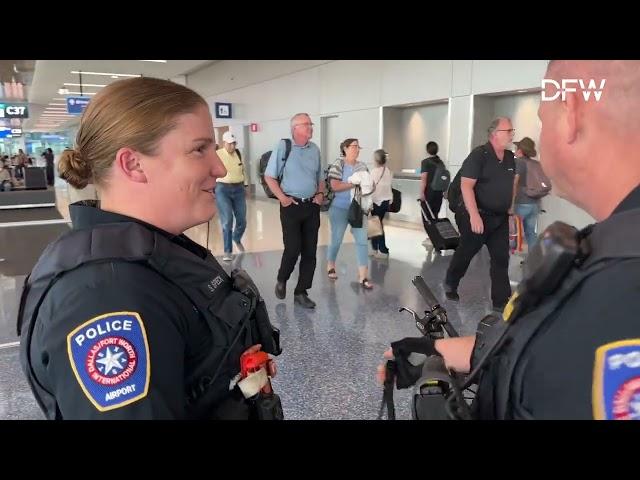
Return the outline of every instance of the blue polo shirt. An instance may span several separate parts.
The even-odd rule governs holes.
[[[318,185],[322,178],[322,168],[319,148],[312,141],[303,146],[297,145],[293,140],[290,154],[285,164],[283,160],[286,149],[284,141],[282,139],[272,153],[265,171],[265,175],[277,179],[282,174],[280,185],[282,190],[286,195],[299,198],[309,198],[317,192]]]

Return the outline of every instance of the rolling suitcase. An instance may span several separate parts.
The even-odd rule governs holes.
[[[429,218],[435,218],[428,203],[419,200],[420,204],[424,228],[435,249],[439,251],[445,250],[456,249],[459,243],[460,235],[447,217],[433,221]],[[427,208],[432,217],[427,216]]]

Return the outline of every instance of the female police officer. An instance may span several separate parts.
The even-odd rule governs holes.
[[[640,126],[640,61],[552,61],[545,77],[559,85],[566,79],[578,79],[586,85],[593,81],[603,89],[597,97],[587,89],[558,93],[548,85],[538,113],[542,123],[540,138],[542,166],[553,183],[555,192],[585,210],[600,223],[576,233],[571,227],[558,223],[547,229],[537,247],[538,264],[527,259],[528,274],[503,315],[507,322],[499,322],[490,330],[501,331],[503,340],[484,365],[475,404],[475,417],[485,419],[640,419],[640,256],[640,151],[636,148]],[[460,372],[478,370],[490,342],[472,336],[432,341],[426,340],[417,348],[421,353],[441,355],[449,367]],[[408,350],[416,351],[415,339],[404,339],[391,345],[393,352],[402,359]]]
[[[257,352],[260,343],[267,353],[279,354],[277,331],[270,326],[263,300],[246,274],[228,276],[208,251],[181,233],[210,219],[215,213],[214,189],[218,178],[227,174],[215,151],[212,120],[206,101],[192,90],[169,81],[150,78],[133,78],[112,83],[94,97],[83,114],[73,150],[64,151],[59,162],[60,176],[78,189],[94,183],[101,197],[101,204],[81,202],[70,206],[73,229],[47,247],[25,283],[18,322],[21,339],[21,363],[38,402],[48,419],[87,419],[250,418],[252,408],[232,382],[240,367],[240,355],[245,351]]]

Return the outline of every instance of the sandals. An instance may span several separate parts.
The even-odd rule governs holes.
[[[326,272],[329,278],[333,280],[337,280],[338,278],[336,271],[334,268],[332,268]]]
[[[369,279],[365,278],[360,282],[361,287],[367,290],[369,290],[373,289],[373,284],[370,283]]]

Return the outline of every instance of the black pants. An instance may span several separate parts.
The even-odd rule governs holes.
[[[316,265],[316,254],[320,221],[320,208],[317,204],[310,202],[306,203],[292,204],[287,207],[280,206],[280,216],[283,236],[284,250],[277,278],[278,282],[286,282],[290,277],[300,256],[299,278],[294,294],[304,293],[311,288]]]
[[[371,238],[371,243],[373,251],[379,251],[384,254],[390,253],[386,245],[384,232],[383,235],[376,237]],[[376,216],[380,219],[381,224],[383,224],[383,220],[388,210],[389,206],[389,200],[383,201],[381,205],[373,204],[372,214]]]
[[[46,170],[47,183],[50,187],[54,185],[54,168],[53,164],[49,165],[47,163]]]
[[[445,282],[451,288],[457,290],[460,280],[465,274],[472,259],[481,248],[486,244],[490,255],[491,296],[493,304],[497,306],[505,305],[511,295],[511,289],[508,276],[509,256],[509,218],[507,214],[497,216],[481,214],[484,227],[484,234],[477,234],[471,231],[469,212],[464,209],[454,215],[461,235],[460,243],[454,254],[448,269]]]
[[[425,198],[433,214],[433,216],[429,213],[429,209],[425,209],[425,213],[431,221],[435,221],[438,217],[439,212],[441,208],[443,199],[443,192],[429,191]]]

